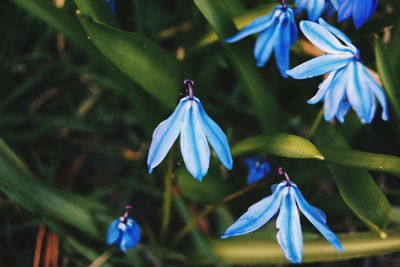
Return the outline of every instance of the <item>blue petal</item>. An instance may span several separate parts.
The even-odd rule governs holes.
[[[254,50],[254,56],[256,59],[257,63],[257,67],[260,67],[265,66],[270,56],[275,43],[276,36],[277,32],[276,29],[276,25],[272,25],[266,29],[261,33],[257,39]]]
[[[295,20],[295,16],[293,10],[289,7],[287,7],[287,11],[286,9],[288,20],[289,18],[290,26],[290,44],[292,45],[297,41],[298,37],[298,28],[297,24]]]
[[[303,241],[299,215],[296,205],[295,196],[292,186],[285,187],[284,196],[282,200],[282,205],[277,219],[276,226],[279,230],[277,234],[277,238],[278,242],[282,249],[287,259],[294,263],[298,263],[302,261],[303,247]]]
[[[337,112],[339,108],[341,102],[346,96],[346,89],[348,81],[349,74],[348,73],[348,69],[347,67],[338,71],[333,79],[329,89],[325,96],[324,115],[326,121],[331,121]]]
[[[199,118],[200,122],[203,132],[206,136],[207,140],[209,141],[215,152],[218,156],[222,163],[227,169],[231,170],[233,163],[229,146],[227,139],[224,133],[221,129],[206,113],[200,101],[196,99],[194,104],[198,106],[197,108],[199,112]]]
[[[122,222],[118,219],[117,219],[113,221],[109,226],[107,234],[107,244],[113,244],[117,242],[120,236],[121,232],[121,231],[118,227],[120,222]]]
[[[308,1],[308,20],[311,21],[315,21],[321,16],[325,9],[325,0],[317,0],[313,1]]]
[[[271,14],[258,18],[253,21],[247,26],[241,30],[235,35],[232,37],[225,39],[225,42],[230,43],[232,43],[242,39],[252,34],[262,31],[268,27],[273,23],[273,14]]]
[[[353,8],[353,20],[356,27],[359,28],[368,20],[370,16],[372,16],[375,12],[378,4],[378,0],[361,0],[363,1],[357,0],[359,1],[354,1]]]
[[[388,120],[388,109],[386,97],[384,92],[382,88],[374,79],[371,75],[366,69],[365,67],[362,67],[362,70],[363,76],[362,80],[367,83],[368,87],[374,94],[376,96],[382,107],[382,115],[381,115],[383,120]]]
[[[335,9],[338,10],[342,0],[330,0]]]
[[[311,104],[315,104],[322,100],[324,98],[327,91],[330,87],[333,79],[334,78],[337,71],[336,70],[332,72],[331,72],[325,80],[319,85],[319,89],[316,94],[312,98],[307,101],[307,103]]]
[[[127,248],[132,248],[136,247],[140,240],[141,236],[141,232],[140,228],[136,222],[132,219],[128,218],[125,231],[123,231],[122,236],[120,243],[120,249],[125,253]]]
[[[344,118],[348,111],[350,107],[351,106],[346,97],[341,103],[340,102],[339,108],[336,114],[336,116],[337,120],[341,123],[344,123]]]
[[[278,68],[282,76],[286,78],[287,76],[286,72],[289,68],[290,56],[291,36],[290,31],[290,23],[289,18],[285,16],[280,23],[276,29],[277,33],[275,40],[275,54],[276,62],[278,66]]]
[[[277,212],[280,206],[283,194],[283,190],[286,186],[286,182],[284,182],[279,184],[277,188],[271,196],[265,198],[249,207],[246,213],[243,214],[234,224],[229,227],[221,238],[226,238],[232,236],[242,235],[253,231],[259,228],[268,222]]]
[[[300,27],[302,31],[309,41],[324,51],[328,53],[339,53],[354,54],[351,48],[348,47],[341,44],[333,34],[322,26],[314,22],[306,21],[300,21]]]
[[[153,172],[152,171],[165,157],[181,131],[184,116],[189,104],[188,98],[183,98],[171,116],[167,119],[160,123],[153,133],[153,137],[151,145],[149,151],[147,162],[149,169],[149,173]]]
[[[351,49],[354,54],[356,54],[358,53],[358,49],[353,45],[351,41],[342,31],[335,27],[334,27],[326,22],[324,19],[320,18],[318,21],[320,25],[327,29],[329,31],[342,41]]]
[[[321,233],[336,249],[342,252],[344,251],[341,244],[339,239],[337,237],[330,229],[326,224],[326,216],[321,214],[322,212],[320,209],[316,210],[316,208],[308,204],[308,203],[304,198],[299,189],[295,185],[293,187],[295,194],[296,201],[298,206],[301,211],[307,218]]]
[[[362,74],[362,69],[360,69],[361,64],[357,62],[353,62],[349,64],[348,69],[349,76],[347,90],[347,96],[350,103],[353,108],[356,112],[360,119],[362,123],[370,123],[371,111],[371,107],[373,99],[368,89],[362,82],[361,79],[360,74]]]
[[[343,0],[339,7],[338,12],[338,22],[341,22],[346,20],[350,18],[353,14],[353,8],[354,0]]]
[[[287,74],[296,79],[304,79],[317,76],[322,75],[341,68],[353,60],[353,55],[345,54],[335,54],[331,55],[325,55],[314,58],[292,69],[287,71]]]
[[[199,108],[195,101],[197,100],[190,100],[189,103],[187,112],[186,112],[182,128],[180,140],[181,151],[186,167],[191,174],[197,179],[201,181],[206,174],[209,168],[210,152],[206,137],[202,129],[200,118],[200,114]]]

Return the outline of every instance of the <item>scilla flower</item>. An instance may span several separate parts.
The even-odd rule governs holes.
[[[347,20],[351,17],[353,17],[353,21],[356,27],[359,28],[375,13],[378,4],[378,0],[331,0],[333,4],[338,11],[338,21],[341,22]]]
[[[252,158],[247,158],[246,157],[245,162],[248,168],[249,172],[247,179],[247,183],[249,184],[254,183],[263,178],[267,174],[270,172],[270,165],[268,161],[267,161],[265,157],[250,157]]]
[[[344,251],[340,242],[336,235],[330,229],[326,223],[326,215],[319,209],[311,205],[306,201],[295,183],[291,182],[287,174],[280,167],[279,173],[285,175],[286,180],[272,186],[272,195],[263,199],[250,207],[247,212],[240,217],[235,223],[228,228],[222,238],[246,234],[251,232],[259,228],[265,224],[279,212],[276,223],[276,226],[279,230],[277,234],[277,239],[280,246],[283,251],[286,258],[293,263],[297,263],[301,262],[303,253],[303,242],[302,233],[298,209],[302,212],[305,216],[320,232],[338,251]]]
[[[221,129],[206,113],[199,99],[194,96],[192,87],[195,83],[190,80],[183,81],[188,87],[189,95],[181,99],[173,114],[167,119],[159,124],[153,133],[153,137],[148,156],[147,162],[149,169],[149,173],[163,160],[180,133],[180,142],[181,152],[187,169],[195,178],[201,181],[208,171],[210,158],[210,150],[207,141],[211,144],[222,163],[228,170],[232,169],[233,162],[226,136]]]
[[[324,110],[325,121],[329,121],[336,117],[339,122],[343,123],[346,114],[350,106],[355,110],[362,123],[370,123],[374,116],[376,108],[376,103],[375,98],[377,98],[382,107],[382,119],[387,121],[388,117],[387,104],[385,94],[381,87],[368,72],[360,60],[359,50],[354,46],[346,35],[338,29],[330,25],[320,18],[318,24],[313,22],[305,21],[300,21],[300,27],[306,37],[316,46],[327,53],[308,61],[288,71],[287,74],[296,79],[304,79],[325,74],[330,73],[328,77],[319,85],[319,89],[315,96],[308,101],[311,105],[323,100],[325,101]]]
[[[289,55],[291,46],[296,42],[298,35],[297,26],[294,17],[293,11],[286,3],[286,1],[282,1],[282,5],[275,7],[272,13],[270,14],[256,19],[240,31],[234,36],[225,40],[225,42],[232,43],[250,35],[260,32],[255,45],[254,52],[258,67],[265,66],[274,48],[276,61],[282,77],[287,77],[286,72],[289,68],[290,59]]]
[[[126,252],[126,248],[132,248],[136,247],[140,240],[141,236],[141,230],[137,223],[133,219],[129,217],[129,212],[132,208],[130,205],[126,206],[124,215],[118,219],[114,220],[110,225],[108,229],[107,238],[107,244],[119,244],[121,251]]]
[[[312,21],[316,21],[321,17],[324,12],[326,12],[328,16],[333,14],[336,11],[330,0],[296,0],[294,4],[298,7],[295,11],[296,14],[304,10],[307,10],[308,16],[308,20]]]

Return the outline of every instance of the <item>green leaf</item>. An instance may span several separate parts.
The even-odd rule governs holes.
[[[235,44],[226,44],[222,42],[223,47],[230,60],[231,60],[236,73],[247,91],[250,98],[254,116],[257,118],[264,132],[272,132],[276,131],[279,114],[277,111],[277,105],[273,97],[270,96],[267,89],[264,84],[260,74],[255,65],[255,61],[252,57],[252,50],[243,42]],[[221,41],[229,37],[234,35],[237,31],[229,12],[223,7],[229,5],[224,3],[231,0],[221,0],[217,1],[211,0],[194,0],[196,5],[213,28]]]
[[[336,261],[376,255],[382,255],[400,251],[400,241],[399,243],[400,232],[400,228],[394,228],[387,231],[387,237],[382,239],[372,232],[340,234],[338,236],[346,252],[339,252],[325,239],[321,235],[313,240],[306,240],[304,243],[303,263],[325,261]],[[276,240],[265,241],[243,240],[235,238],[221,240],[215,240],[210,243],[211,251],[225,263],[236,264],[272,264],[289,263],[284,257],[283,253]],[[198,260],[203,264],[211,262],[199,257]]]
[[[391,66],[389,61],[389,57],[387,53],[387,49],[377,35],[374,41],[376,64],[386,92],[388,96],[389,100],[393,107],[398,120],[400,119],[400,94],[399,90],[400,90],[398,81],[394,71]]]
[[[181,74],[181,67],[178,61],[153,42],[138,34],[124,31],[102,24],[97,23],[87,16],[80,14],[79,17],[82,24],[90,39],[105,57],[115,64],[120,70],[131,78],[136,83],[166,106],[172,109],[176,104],[176,100],[179,93]]]
[[[318,147],[318,149],[324,157],[326,162],[327,162],[366,169],[368,170],[381,171],[389,173],[400,176],[400,158],[391,155],[379,154],[361,151],[356,150],[336,148]]]
[[[400,20],[399,20],[394,31],[394,33],[390,42],[388,46],[388,54],[391,55],[389,59],[395,73],[398,73],[400,70],[400,49],[397,48],[400,46]]]
[[[344,139],[339,139],[326,141],[327,146],[316,146],[306,139],[293,135],[279,133],[281,134],[270,134],[257,136],[246,139],[238,143],[232,147],[232,156],[238,156],[256,154],[264,154],[268,153],[283,157],[292,158],[319,159],[331,163],[371,170],[385,172],[400,176],[400,158],[395,156],[390,155],[373,153],[350,149],[346,146],[343,148]],[[335,142],[338,143],[335,148]]]
[[[107,24],[111,26],[118,27],[118,23],[115,16],[112,12],[111,8],[108,5],[106,1],[90,0],[74,0],[75,3],[78,7],[83,13],[88,15],[93,18],[96,22],[99,22]]]
[[[361,220],[372,230],[378,233],[382,239],[386,237],[385,229],[390,219],[391,209],[387,199],[380,189],[376,184],[367,171],[360,170],[356,169],[330,165],[329,167],[333,174],[333,176],[339,189],[341,195],[346,203]]]
[[[205,178],[201,183],[190,175],[185,168],[181,168],[181,169],[177,171],[177,175],[178,183],[181,193],[186,197],[197,202],[204,203],[212,203],[217,201],[228,195],[233,192],[232,188],[227,184],[222,181],[218,174],[214,169],[209,171],[209,172]]]
[[[374,181],[367,171],[339,166],[331,165],[329,167],[332,173],[341,195],[344,200],[352,210],[369,228],[379,234],[383,238],[386,236],[385,229],[390,219],[391,213],[391,207],[386,197]],[[341,135],[332,127],[325,125],[325,127],[321,127],[317,133],[317,144],[322,145],[330,145],[334,144],[339,148],[348,149],[348,145]]]
[[[92,236],[101,239],[102,235],[94,216],[95,212],[100,213],[108,213],[105,207],[97,203],[71,193],[64,192],[58,189],[45,184],[30,174],[19,159],[5,143],[0,138],[0,190],[4,192],[8,197],[27,209],[37,214],[51,216],[79,229],[84,232]]]
[[[303,158],[324,159],[324,158],[315,146],[311,142],[304,138],[298,136],[282,133],[277,134],[270,134],[253,137],[247,139],[233,146],[232,151],[232,156],[240,156],[245,154],[264,153],[268,153],[273,154],[279,156],[291,158]]]

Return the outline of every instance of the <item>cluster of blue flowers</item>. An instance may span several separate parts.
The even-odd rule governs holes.
[[[382,107],[382,119],[388,120],[388,108],[383,90],[360,61],[360,52],[343,32],[319,18],[323,14],[331,14],[337,9],[339,22],[353,17],[354,24],[359,27],[376,11],[377,0],[296,0],[297,8],[295,12],[284,1],[268,15],[256,19],[234,36],[225,40],[229,44],[255,33],[260,33],[255,44],[254,53],[258,66],[265,66],[273,50],[279,70],[283,77],[291,76],[296,79],[304,79],[326,74],[330,74],[319,86],[318,93],[307,102],[311,104],[324,100],[324,110],[325,120],[329,121],[335,118],[342,123],[350,107],[354,109],[362,123],[370,123],[375,115],[376,98]],[[210,144],[223,165],[229,170],[234,166],[227,138],[222,130],[206,113],[199,99],[193,95],[194,82],[190,80],[183,80],[187,95],[180,100],[174,112],[155,129],[147,158],[149,173],[164,160],[179,134],[181,152],[186,168],[200,182],[208,171],[210,159]],[[301,263],[303,251],[303,240],[299,216],[299,209],[304,215],[338,251],[344,251],[340,241],[328,226],[324,212],[310,205],[305,199],[296,184],[291,181],[283,169],[279,167],[278,174],[286,178],[280,183],[272,186],[272,194],[253,205],[232,225],[228,228],[222,238],[246,234],[261,227],[277,215],[276,226],[278,230],[277,237],[278,242],[288,260],[294,263]],[[131,208],[128,205],[123,216],[110,224],[106,240],[110,244],[118,244],[122,251],[136,246],[140,239],[140,226],[128,215]],[[300,21],[300,29],[309,41],[326,53],[289,70],[290,63],[289,56],[290,47],[297,41],[298,33],[295,15],[307,9],[309,21]],[[271,168],[265,157],[254,157],[244,160],[249,170],[247,182],[250,184],[258,181],[270,173]]]

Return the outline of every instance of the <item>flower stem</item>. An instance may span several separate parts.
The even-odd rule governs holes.
[[[313,138],[322,120],[324,109],[322,106],[314,121],[307,136],[307,139],[309,139]]]
[[[257,182],[248,186],[243,189],[232,194],[211,205],[206,206],[203,210],[190,220],[177,234],[173,240],[172,243],[173,246],[177,245],[187,233],[193,229],[201,219],[217,209],[217,208],[226,203],[250,191],[255,188],[263,185],[268,181],[269,177],[265,177]]]
[[[169,153],[171,154],[168,156],[167,169],[166,174],[164,179],[165,183],[165,187],[164,191],[163,200],[162,214],[163,214],[162,218],[161,229],[161,240],[164,241],[166,236],[167,230],[169,225],[171,209],[172,190],[173,170],[173,153]]]

